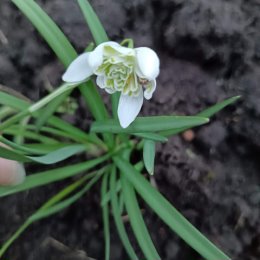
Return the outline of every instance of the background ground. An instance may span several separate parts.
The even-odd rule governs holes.
[[[260,129],[260,6],[259,0],[220,0],[216,1],[202,0],[135,0],[131,1],[115,0],[109,1],[97,0],[92,2],[106,28],[111,39],[119,41],[126,37],[134,37],[136,46],[148,46],[154,48],[159,54],[161,61],[161,72],[158,82],[158,88],[151,101],[144,104],[142,115],[181,114],[193,114],[225,98],[239,94],[243,96],[242,100],[235,105],[218,114],[210,124],[194,130],[195,138],[191,142],[180,136],[172,138],[166,145],[159,145],[156,160],[155,180],[159,190],[198,228],[235,260],[255,260],[260,258],[260,177],[259,173]],[[62,213],[34,225],[10,248],[5,259],[19,260],[52,259],[86,259],[83,250],[96,259],[103,259],[102,225],[98,189],[91,193],[87,195],[76,204]],[[58,85],[63,70],[56,58],[23,15],[8,0],[1,0],[0,5],[0,83],[15,88],[35,101],[44,93],[46,84]],[[0,242],[4,241],[22,222],[33,211],[56,190],[64,186],[63,182],[0,200]],[[80,53],[90,40],[90,35],[75,1],[41,0],[42,6],[64,30]],[[154,241],[163,259],[168,260],[195,260],[200,258],[174,234],[167,229],[149,209],[144,206],[144,215]],[[112,224],[112,260],[127,259]],[[86,127],[89,121],[88,113],[80,108],[76,117],[71,119],[75,124],[83,121],[82,128]],[[64,249],[57,241],[69,247]],[[71,254],[61,254],[71,250]]]

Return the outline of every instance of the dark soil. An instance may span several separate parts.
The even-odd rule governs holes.
[[[194,139],[189,141],[181,136],[171,138],[167,144],[159,145],[156,160],[155,181],[158,188],[192,223],[235,260],[255,260],[260,258],[260,102],[260,2],[256,0],[220,0],[216,1],[204,0],[155,0],[113,1],[98,0],[92,2],[112,40],[120,41],[126,37],[134,38],[136,46],[148,46],[153,48],[159,53],[161,61],[161,70],[156,93],[151,101],[144,104],[142,115],[181,114],[193,114],[225,98],[235,95],[242,95],[242,100],[218,114],[209,124],[194,130]],[[99,205],[99,188],[97,188],[71,207],[63,212],[33,225],[17,240],[8,252],[5,259],[19,260],[64,259],[87,259],[84,252],[96,259],[102,259],[104,252],[101,213]],[[0,83],[14,88],[35,101],[43,94],[48,83],[58,86],[63,69],[52,52],[26,19],[8,0],[1,0],[0,8]],[[0,242],[4,242],[24,220],[51,195],[68,183],[64,182],[1,199],[0,212]],[[91,39],[76,1],[41,0],[42,6],[62,28],[77,48],[80,53]],[[201,258],[165,226],[148,208],[143,205],[145,219],[155,243],[163,259],[170,260],[192,260]],[[114,227],[112,223],[111,232],[111,240],[112,260],[127,259]],[[82,121],[85,128],[90,116],[82,110],[73,121],[77,124]]]

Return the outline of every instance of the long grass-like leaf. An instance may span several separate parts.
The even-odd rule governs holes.
[[[114,161],[119,169],[120,169],[123,175],[134,187],[146,202],[170,228],[178,234],[178,235],[207,260],[231,260],[228,256],[219,249],[203,235],[188,221],[158,192],[155,188],[151,186],[149,182],[131,165],[125,160],[119,157],[114,157]],[[126,184],[123,188],[124,192],[127,187]],[[125,198],[125,202],[127,201]]]
[[[19,192],[27,190],[44,185],[54,182],[59,181],[63,179],[71,177],[89,170],[94,167],[108,159],[111,156],[108,154],[103,156],[96,159],[90,160],[86,162],[73,165],[45,171],[37,173],[38,174],[29,175],[23,183],[19,185],[10,187],[0,187],[0,197],[2,197],[13,194]]]
[[[111,119],[104,121],[98,121],[93,123],[91,127],[91,132],[98,132],[105,133],[103,132],[112,133],[146,133],[155,132],[183,127],[191,127],[204,124],[209,122],[208,118],[201,117],[179,116],[154,116],[152,117],[137,117],[135,121],[127,128],[122,128],[117,120]]]
[[[143,158],[145,167],[148,172],[148,173],[152,175],[154,173],[154,169],[155,151],[156,146],[154,141],[150,140],[144,140],[143,154]]]
[[[167,142],[168,140],[169,139],[164,136],[159,134],[153,133],[135,133],[132,135],[139,137],[150,140],[160,142]]]
[[[157,260],[161,259],[154,246],[146,226],[141,213],[136,197],[136,195],[131,182],[129,182],[127,178],[123,175],[121,178],[122,184],[122,188],[123,192],[124,200],[131,225],[133,229],[135,236],[147,260]]]
[[[64,209],[76,202],[79,199],[87,192],[100,177],[100,174],[96,174],[89,182],[85,187],[75,194],[69,198],[61,202],[57,203],[50,207],[45,208],[40,210],[31,216],[30,219],[33,222],[39,220],[43,218],[48,217],[59,212]]]
[[[55,116],[51,116],[48,120],[48,124],[52,125],[52,129],[48,128],[41,128],[41,131],[57,135],[69,137],[77,142],[81,142],[85,143],[89,142],[97,144],[102,147],[105,148],[105,147],[101,140],[94,135],[89,135],[83,131],[76,127],[70,124],[62,119]],[[29,102],[22,99],[0,91],[0,104],[5,105],[18,110],[19,111],[28,110],[31,105]],[[36,132],[31,132],[23,131],[23,135],[26,137],[30,137],[37,140],[37,136],[38,136]],[[13,125],[11,128],[9,127],[3,131],[9,134],[9,133],[16,135],[14,131],[10,130],[17,126]],[[42,140],[42,142],[48,142],[48,138],[41,135],[39,135],[39,140]],[[38,118],[40,114],[36,112],[31,116]],[[38,129],[34,126],[32,130]],[[18,132],[18,129],[14,130]],[[26,128],[30,128],[29,126]],[[54,127],[58,129],[54,129]]]
[[[32,0],[12,0],[15,5],[23,12],[36,28],[56,54],[57,56],[64,65],[66,67],[77,57],[77,53],[61,30],[59,28],[47,14],[43,11],[39,5]],[[79,88],[89,107],[92,114],[96,119],[96,120],[105,119],[108,117],[108,113],[102,100],[96,88],[94,87],[90,87],[84,83]],[[108,144],[113,145],[113,139],[111,135],[106,136]],[[64,100],[70,92],[67,92],[59,97],[60,100]]]
[[[121,240],[128,255],[131,260],[138,260],[138,258],[130,242],[125,228],[122,219],[120,206],[116,192],[116,168],[114,167],[113,166],[110,175],[110,184],[111,200],[112,212],[117,230]]]
[[[104,233],[105,251],[105,260],[109,260],[110,258],[110,235],[109,214],[108,203],[104,203],[106,204],[101,205],[102,209],[103,225]],[[108,182],[108,173],[103,176],[101,188],[101,200],[103,200],[105,195],[107,194]]]
[[[71,145],[64,147],[41,156],[26,156],[36,162],[43,164],[52,164],[57,163],[66,159],[76,154],[86,151],[86,147],[83,145]]]
[[[230,98],[216,104],[195,115],[195,116],[202,117],[210,118],[211,117],[223,109],[227,106],[232,104],[238,100],[239,98],[240,100],[240,96],[235,96]],[[191,127],[181,127],[183,128],[167,130],[160,133],[162,135],[166,136],[170,136],[175,135],[184,131],[190,128]]]
[[[107,35],[98,17],[91,6],[87,0],[78,0],[78,3],[84,16],[86,21],[88,25],[92,35],[97,45],[98,45],[109,40]]]
[[[0,251],[0,257],[2,257],[5,252],[20,235],[34,222],[38,220],[49,216],[60,211],[67,207],[73,203],[87,192],[91,187],[98,179],[101,175],[96,172],[93,174],[89,174],[83,177],[79,180],[73,183],[62,190],[50,199],[38,210],[30,217],[29,217],[19,229],[1,246]],[[92,177],[92,180],[80,191],[73,196],[69,198],[62,202],[59,202],[73,192],[85,182],[85,181]]]
[[[63,64],[67,66],[78,56],[75,50],[64,34],[62,32],[49,16],[43,11],[39,5],[32,0],[12,0],[15,5],[23,12],[36,28]]]
[[[98,45],[104,42],[109,41],[109,39],[106,32],[94,10],[87,0],[78,0],[78,3],[88,25],[96,44]],[[112,106],[112,110],[114,118],[117,118],[117,110],[120,93],[118,92],[111,95]]]

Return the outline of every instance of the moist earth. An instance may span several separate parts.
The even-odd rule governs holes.
[[[192,223],[234,260],[255,260],[260,258],[260,163],[259,159],[260,143],[260,6],[259,0],[220,0],[216,1],[202,0],[135,0],[131,1],[115,0],[97,0],[91,1],[112,40],[119,41],[125,38],[134,38],[136,46],[150,46],[158,52],[161,62],[161,71],[158,81],[158,88],[152,100],[143,104],[142,115],[158,115],[169,114],[192,115],[221,100],[236,95],[243,96],[240,101],[217,114],[209,124],[195,129],[191,132],[170,138],[169,143],[157,145],[156,165],[153,182],[169,201]],[[57,215],[33,224],[13,245],[7,253],[5,259],[19,260],[64,259],[88,259],[87,255],[95,259],[104,259],[104,249],[101,212],[99,204],[99,187],[95,187],[91,192],[72,206]],[[1,0],[0,8],[0,83],[18,90],[34,101],[48,93],[47,88],[51,86],[58,86],[63,69],[55,56],[25,17],[8,0]],[[68,180],[1,199],[0,210],[0,242],[5,241],[26,218],[48,198],[69,182]],[[43,8],[60,26],[68,36],[81,53],[91,40],[91,36],[86,26],[76,1],[43,0],[39,1]],[[201,258],[178,237],[168,229],[144,203],[140,201],[144,217],[154,242],[162,258],[168,260],[193,260]],[[119,239],[111,218],[111,260],[128,259]],[[69,118],[71,122],[83,129],[87,129],[91,121],[91,117],[80,100],[77,113]],[[131,239],[137,251],[141,255],[127,222]],[[27,169],[29,173],[40,171],[38,165]]]

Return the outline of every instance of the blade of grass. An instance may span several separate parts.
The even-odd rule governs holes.
[[[85,19],[88,25],[94,40],[96,44],[97,45],[101,44],[101,43],[109,41],[109,39],[106,32],[99,19],[92,7],[87,0],[78,0],[78,3]],[[117,110],[119,99],[120,94],[118,92],[111,95],[112,106],[112,110],[114,118],[117,118]]]
[[[82,143],[90,142],[98,145],[102,147],[106,150],[106,147],[104,143],[98,138],[95,135],[91,134],[89,135],[83,131],[78,128],[59,118],[54,116],[53,116],[48,119],[48,123],[52,126],[56,128],[62,130],[59,132],[55,129],[46,128],[40,129],[44,132],[46,132],[54,134],[59,134],[60,136],[64,136],[63,132],[67,133],[66,137],[70,136],[72,138],[77,142],[84,142]],[[29,108],[31,104],[27,101],[23,100],[22,99],[3,92],[0,92],[0,104],[6,105],[18,110],[25,110]],[[35,140],[37,135],[38,134],[32,132],[28,133],[24,133],[25,138],[26,137],[32,136]],[[40,114],[36,113],[32,115],[33,117],[38,118]],[[43,142],[45,142],[45,137],[41,135],[42,141]],[[8,131],[11,129],[9,128],[4,131]],[[47,136],[46,138],[46,142],[48,142]],[[16,129],[17,132],[20,129]],[[33,129],[35,130],[35,126]],[[11,126],[14,127],[16,126]]]
[[[105,205],[101,205],[102,209],[103,226],[104,232],[105,251],[105,260],[109,260],[110,258],[110,242],[109,217],[108,203],[103,204]],[[103,177],[102,181],[101,190],[101,201],[102,201],[107,193],[108,173],[106,173]]]
[[[240,96],[236,96],[229,98],[212,106],[197,114],[194,116],[210,118],[211,117],[215,114],[223,109],[227,106],[232,104],[238,100],[239,98],[240,100]],[[191,127],[181,127],[183,128],[169,130],[161,132],[160,134],[166,136],[170,136],[175,135],[184,131],[190,128]]]
[[[86,147],[84,145],[80,145],[79,144],[75,145],[70,145],[51,152],[47,154],[40,156],[26,156],[36,162],[43,164],[52,164],[60,162],[76,154],[86,151]]]
[[[50,94],[40,100],[34,104],[33,104],[24,110],[10,118],[4,122],[0,125],[0,130],[2,130],[8,127],[27,116],[32,114],[47,104],[52,100],[63,93],[73,89],[79,85],[77,84],[73,84],[73,85],[65,83],[66,84],[63,84],[58,88]]]
[[[70,144],[68,143],[58,143],[54,144],[36,143],[32,143],[30,144],[25,144],[24,147],[35,150],[39,151],[43,154],[49,153],[50,152],[64,147]]]
[[[12,0],[14,4],[18,7],[31,22],[43,37],[55,53],[60,60],[64,65],[66,67],[77,57],[77,53],[61,30],[59,28],[45,12],[41,8],[41,7],[32,0],[25,1],[23,0]],[[94,87],[90,87],[84,83],[79,88],[89,107],[92,114],[96,120],[104,119],[108,118],[108,113],[102,100],[96,88]],[[106,135],[107,142],[111,147],[113,144],[113,137],[110,135]],[[67,96],[63,94],[63,99],[67,97]],[[94,102],[95,106],[92,106]],[[69,95],[70,92],[66,93]]]
[[[65,101],[68,95],[64,95],[64,96],[57,97],[56,99],[51,102],[50,103],[42,112],[41,117],[37,118],[36,125],[38,130],[46,123],[49,117],[53,115],[56,110],[57,112],[58,107]],[[87,46],[86,51],[90,51],[94,49],[93,43],[91,43]]]
[[[37,141],[41,143],[49,144],[50,146],[50,144],[54,145],[59,143],[58,141],[51,137],[49,137],[30,131],[27,130],[23,132],[23,137],[28,139],[30,140]],[[13,128],[14,127],[9,127],[3,131],[3,134],[12,135],[12,136],[16,136],[17,132],[17,129]]]
[[[132,184],[130,183],[124,175],[121,176],[121,177],[123,196],[124,196],[124,200],[131,225],[133,229],[135,236],[147,260],[157,260],[161,259],[159,255],[154,246],[144,221],[140,210]]]
[[[164,136],[154,133],[135,133],[132,135],[139,137],[154,141],[161,142],[167,142],[168,140],[169,139]]]
[[[179,116],[155,116],[151,117],[137,117],[135,121],[127,128],[122,128],[117,120],[109,119],[105,121],[98,121],[93,123],[91,127],[91,132],[98,132],[105,133],[103,132],[114,133],[145,133],[161,131],[166,130],[183,127],[190,127],[207,123],[210,121],[206,118],[201,117]]]
[[[188,221],[153,187],[150,184],[136,169],[125,160],[117,156],[113,158],[113,159],[117,166],[121,171],[123,176],[130,182],[141,196],[160,218],[188,244],[202,256],[208,260],[231,260],[228,256],[219,249],[202,234]],[[123,186],[123,190],[128,187]],[[126,198],[124,202],[127,202]]]
[[[155,151],[156,145],[154,141],[150,140],[144,140],[143,155],[143,159],[145,167],[149,174],[153,175],[154,173],[154,169]]]
[[[27,176],[26,180],[21,184],[16,186],[8,187],[0,187],[0,197],[2,197],[13,194],[19,192],[31,189],[37,187],[41,186],[67,178],[71,177],[84,172],[100,164],[108,159],[108,158],[112,155],[108,154],[95,159],[93,159],[83,163],[80,163],[55,169],[45,171],[41,172],[31,175]]]
[[[116,183],[116,168],[112,167],[110,175],[110,184],[111,200],[112,212],[116,227],[121,240],[126,251],[130,259],[134,260],[138,260],[138,258],[130,242],[125,228],[122,219],[121,215],[121,211],[116,191],[117,184]]]
[[[95,176],[87,183],[85,187],[75,194],[69,198],[63,201],[53,205],[53,206],[41,209],[30,217],[30,221],[34,222],[43,218],[45,218],[57,213],[66,208],[74,203],[84,195],[98,180],[100,178],[101,174],[95,174]]]
[[[54,207],[56,210],[58,205],[60,210],[61,210],[70,205],[83,195],[94,184],[99,176],[95,176],[92,174],[88,174],[77,181],[68,186],[62,190],[50,199],[38,210],[32,216],[28,218],[20,228],[5,242],[0,249],[0,256],[1,258],[6,251],[12,244],[31,224],[37,220],[41,219],[50,215],[51,214],[46,214],[46,212],[50,213],[49,208],[53,209],[53,205],[55,205]],[[87,180],[90,178],[91,177],[93,178],[87,185],[84,189],[84,192],[80,191],[82,192],[76,196],[75,195],[71,198],[70,198],[63,202],[62,206],[61,208],[59,202],[73,192],[79,187]],[[95,174],[97,175],[96,171]],[[54,212],[53,210],[51,211]]]
[[[31,0],[11,0],[24,14],[31,22],[36,28],[63,64],[67,66],[77,57],[77,53],[67,38],[59,28],[53,21],[41,8],[35,1]]]
[[[28,107],[30,104],[29,102],[17,97],[11,95],[7,93],[3,92],[0,91],[0,104],[8,107],[12,107],[14,109],[18,110],[22,110]]]
[[[95,42],[98,45],[104,42],[109,41],[109,39],[98,17],[94,11],[92,7],[87,0],[78,0],[78,3],[81,10],[88,25]]]
[[[77,144],[71,145],[71,144],[65,147],[63,147],[49,153],[39,156],[31,156],[25,155],[26,153],[31,152],[32,152],[32,150],[21,145],[16,144],[0,136],[0,141],[8,145],[12,145],[10,146],[16,150],[13,150],[7,149],[4,147],[0,147],[0,156],[7,159],[14,160],[22,162],[35,162],[43,164],[53,164],[64,160],[76,154],[86,151],[86,147],[83,145]],[[40,151],[35,151],[38,152]]]
[[[21,153],[18,152],[14,150],[10,150],[9,148],[6,148],[2,146],[0,146],[0,157],[10,160],[12,160],[20,162],[31,162],[32,160],[26,156]]]

